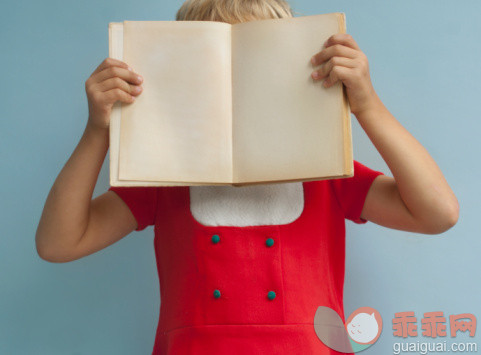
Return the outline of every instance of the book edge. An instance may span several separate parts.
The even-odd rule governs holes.
[[[344,172],[349,176],[353,176],[354,172],[353,159],[352,134],[351,119],[351,114],[349,102],[344,84],[341,84],[342,94],[343,127],[344,133]],[[335,14],[337,14],[339,22],[339,33],[347,33],[346,22],[346,17],[344,12],[340,12]]]
[[[340,175],[336,175],[319,177],[303,178],[298,179],[276,180],[261,181],[242,183],[217,183],[205,182],[201,183],[189,182],[165,182],[151,181],[147,182],[143,181],[127,180],[122,180],[121,185],[117,186],[153,186],[157,187],[168,186],[244,186],[257,185],[277,183],[304,182],[326,180],[333,179],[348,178],[353,176],[353,174],[344,174]]]
[[[117,142],[114,133],[112,122],[115,121],[115,116],[121,115],[121,103],[115,103],[112,108],[110,119],[109,128],[109,169],[110,179],[109,177],[110,186],[123,186],[123,183],[119,181],[118,176],[118,147],[112,148],[112,143]],[[110,22],[108,27],[109,31],[109,57],[112,58],[121,60],[122,55],[118,56],[115,52],[114,44],[115,30],[123,29],[124,22]],[[117,169],[114,168],[117,166]]]

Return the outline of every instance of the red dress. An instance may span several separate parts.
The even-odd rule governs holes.
[[[360,218],[366,195],[375,177],[383,174],[354,161],[354,177],[349,178],[303,182],[304,194],[304,208],[300,216],[291,223],[279,225],[245,226],[206,226],[198,222],[191,213],[189,187],[110,187],[127,203],[138,223],[137,232],[153,224],[155,233],[154,244],[160,286],[161,304],[153,354],[197,354],[315,354],[324,355],[341,353],[330,349],[319,340],[313,326],[314,315],[319,306],[327,306],[337,311],[344,322],[343,293],[345,262],[345,218],[359,224],[368,222]]]

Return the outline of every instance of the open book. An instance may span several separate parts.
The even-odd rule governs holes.
[[[320,51],[325,40],[335,33],[346,33],[345,13],[330,13],[302,17],[262,20],[233,24],[209,21],[129,21],[109,23],[109,56],[124,61],[144,78],[143,91],[132,104],[115,103],[110,121],[110,185],[115,186],[243,185],[329,179],[353,176],[353,165],[350,110],[343,84],[339,82],[329,88],[322,87],[323,80],[315,81],[310,77],[314,68],[309,59]]]

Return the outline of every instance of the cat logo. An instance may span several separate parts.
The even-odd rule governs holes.
[[[348,353],[359,352],[366,349],[376,342],[380,335],[382,330],[382,319],[380,313],[376,310],[370,307],[361,307],[354,311],[344,323],[338,313],[329,307],[319,306],[315,314],[314,321],[314,329],[319,339],[328,347],[339,352]]]

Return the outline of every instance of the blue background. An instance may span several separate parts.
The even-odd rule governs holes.
[[[77,261],[61,264],[48,263],[37,256],[35,245],[35,232],[48,192],[82,135],[88,113],[84,84],[89,75],[108,54],[108,22],[128,20],[173,20],[181,1],[145,0],[141,2],[120,0],[48,1],[19,0],[3,3],[0,15],[0,59],[2,84],[0,88],[0,155],[1,183],[0,188],[2,229],[0,253],[0,354],[149,354],[152,350],[160,304],[159,289],[153,249],[153,227],[131,234],[112,246]],[[317,1],[297,0],[290,3],[302,15],[336,12],[346,12],[347,29],[368,57],[373,85],[388,109],[433,156],[458,198],[461,208],[459,223],[442,235],[424,235],[388,229],[371,223],[359,226],[347,220],[347,257],[345,291],[345,317],[360,306],[370,306],[379,310],[384,320],[384,329],[377,343],[362,353],[381,355],[392,353],[392,345],[400,339],[393,337],[392,320],[395,312],[416,311],[419,334],[409,341],[430,341],[421,335],[421,319],[424,312],[443,311],[446,316],[466,312],[481,316],[479,270],[480,237],[476,223],[480,211],[479,118],[481,35],[481,3],[477,0],[451,1],[430,0],[376,1]],[[387,166],[353,116],[354,159],[392,176]],[[108,190],[108,155],[94,192],[94,197]],[[479,341],[478,335],[471,339],[464,333],[454,339],[446,338],[449,342]]]

